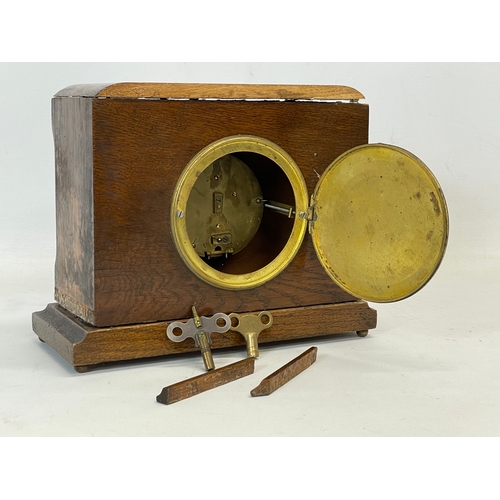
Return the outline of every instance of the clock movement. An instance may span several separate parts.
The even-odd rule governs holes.
[[[56,93],[51,104],[55,147],[57,250],[55,268],[55,302],[33,315],[33,331],[79,371],[100,363],[166,355],[196,350],[195,341],[174,342],[165,334],[169,324],[190,318],[194,305],[200,315],[233,314],[240,318],[267,310],[274,321],[258,337],[261,343],[355,331],[361,336],[376,327],[376,311],[365,302],[389,302],[406,298],[422,288],[435,273],[444,255],[448,236],[448,213],[440,186],[428,167],[410,152],[396,146],[368,143],[369,109],[358,90],[338,86],[250,85],[124,83],[108,85],[75,85]],[[232,328],[211,335],[212,349],[244,345],[246,340]]]

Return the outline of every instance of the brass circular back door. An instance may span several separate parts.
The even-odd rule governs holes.
[[[423,287],[435,273],[440,264],[446,249],[449,223],[446,202],[438,182],[425,164],[412,154],[398,147],[381,144],[365,145],[349,150],[338,158],[329,166],[320,179],[313,195],[314,219],[311,230],[313,243],[321,263],[331,278],[342,288],[355,297],[372,302],[393,302],[408,297]]]

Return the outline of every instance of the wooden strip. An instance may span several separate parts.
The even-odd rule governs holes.
[[[184,84],[162,83],[117,83],[106,87],[96,94],[97,97],[120,98],[149,98],[192,99],[260,99],[264,100],[279,99],[295,100],[299,99],[312,100],[355,100],[364,99],[364,95],[351,87],[332,85],[280,85],[266,84],[262,85],[250,84]]]
[[[260,396],[269,395],[292,379],[314,363],[316,361],[317,353],[317,347],[312,347],[264,379],[262,381],[256,388],[251,391],[251,396]]]
[[[246,358],[246,359],[206,373],[178,383],[165,387],[157,397],[157,402],[168,405],[184,399],[188,398],[246,376],[252,374],[254,371],[255,358]]]

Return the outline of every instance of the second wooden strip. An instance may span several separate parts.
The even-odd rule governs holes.
[[[285,384],[297,375],[313,364],[316,360],[317,354],[317,347],[312,347],[261,381],[261,384],[250,392],[252,396],[261,396],[270,394]]]

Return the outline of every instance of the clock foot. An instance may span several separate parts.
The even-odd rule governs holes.
[[[81,366],[74,366],[75,371],[79,373],[85,373],[89,371],[90,370],[90,366],[88,365],[83,365]]]

